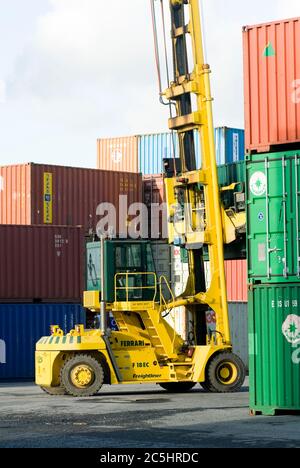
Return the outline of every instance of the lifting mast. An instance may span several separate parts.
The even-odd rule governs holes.
[[[218,334],[216,339],[219,344],[230,344],[230,336],[224,262],[224,243],[221,206],[217,172],[210,81],[210,66],[205,62],[199,3],[199,0],[169,0],[171,15],[171,27],[174,73],[174,79],[163,94],[170,102],[175,103],[176,116],[169,119],[169,127],[171,131],[177,131],[179,139],[180,176],[174,167],[173,177],[166,178],[166,187],[170,243],[178,243],[188,250],[190,275],[187,288],[182,297],[182,303],[193,310],[197,340],[197,344],[205,344],[206,337],[205,324],[205,312],[209,307],[216,312],[217,330]],[[206,291],[203,256],[203,244],[207,244],[208,248],[212,282]],[[195,140],[195,131],[200,133],[202,163],[201,169],[196,167]],[[193,62],[193,69],[189,68],[188,45],[188,35],[191,39]],[[183,200],[182,216],[176,216],[180,199]],[[187,7],[189,11],[189,21],[186,22]],[[154,8],[154,0],[152,0],[152,8]],[[195,100],[196,106],[192,107]]]

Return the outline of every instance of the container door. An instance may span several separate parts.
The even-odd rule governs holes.
[[[248,166],[248,222],[249,276],[255,280],[260,278],[266,281],[286,281],[299,276],[299,187],[299,165],[298,158],[288,156],[283,155],[274,159],[270,157]]]

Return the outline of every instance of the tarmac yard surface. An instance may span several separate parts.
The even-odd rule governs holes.
[[[272,417],[259,416],[255,417],[249,416],[248,403],[248,388],[244,387],[241,393],[222,395],[205,393],[198,385],[188,394],[169,394],[156,385],[114,386],[105,386],[97,396],[91,398],[53,397],[47,395],[33,384],[0,384],[0,447],[44,447],[133,448],[165,448],[258,447],[300,447],[300,415],[284,415]]]

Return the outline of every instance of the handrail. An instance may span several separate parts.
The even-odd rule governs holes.
[[[115,302],[120,302],[118,300],[117,293],[121,290],[126,291],[126,302],[130,302],[129,297],[129,292],[136,290],[154,290],[153,298],[149,300],[154,302],[156,297],[157,291],[157,277],[155,273],[151,272],[123,272],[115,274],[114,280],[115,298]],[[149,286],[142,286],[144,285],[136,286],[129,286],[129,277],[133,277],[136,276],[144,276],[153,277],[154,281],[153,280],[153,285]],[[125,279],[125,286],[117,286],[117,280],[121,278]]]
[[[162,289],[163,283],[166,285],[169,292],[171,296],[172,300],[172,302],[175,302],[175,297],[167,279],[163,274],[160,278],[159,284],[160,290],[159,288],[160,296],[160,312],[162,309],[166,309],[168,308],[167,306],[169,301],[166,301],[165,297],[164,297]]]

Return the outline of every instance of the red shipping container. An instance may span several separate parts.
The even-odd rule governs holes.
[[[300,141],[300,18],[287,20],[252,26],[246,26],[243,31],[244,53],[244,80],[245,102],[245,128],[246,148],[247,152],[269,152],[279,145],[295,143]]]
[[[101,217],[96,212],[98,205],[103,202],[112,203],[116,209],[117,221],[119,216],[119,195],[127,195],[127,209],[130,204],[142,201],[142,179],[140,174],[134,173],[128,173],[48,165],[32,164],[28,164],[0,167],[0,224],[46,225],[66,225],[75,226],[80,225],[84,227],[85,232],[91,229],[95,232],[97,223]]]
[[[247,260],[231,260],[229,261],[225,261],[225,269],[227,288],[227,296],[228,302],[248,302],[247,281]]]
[[[30,226],[0,225],[0,302],[37,302],[80,303],[82,299],[82,293],[84,289],[84,236],[83,229],[79,227],[49,226]]]
[[[167,213],[161,209],[160,211],[156,211],[158,207],[153,207],[153,205],[161,205],[166,202],[164,179],[163,175],[159,174],[157,175],[147,175],[143,176],[143,203],[147,206],[148,212],[148,225],[149,237],[153,236],[157,238],[156,233],[159,232],[159,239],[166,238],[168,234],[167,227]]]

